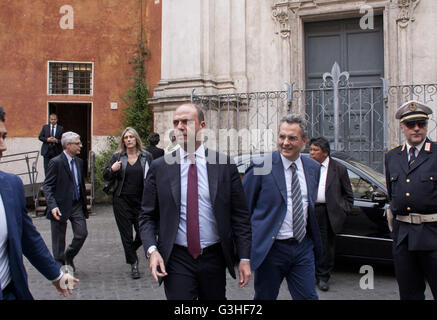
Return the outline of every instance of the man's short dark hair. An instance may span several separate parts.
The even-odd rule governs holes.
[[[2,106],[0,106],[0,121],[5,122],[5,114],[4,110]]]
[[[150,144],[151,145],[155,146],[159,143],[160,139],[160,138],[159,134],[155,132],[151,132],[148,137],[148,141]]]
[[[330,145],[327,139],[323,137],[315,137],[311,139],[309,143],[310,146],[313,145],[317,146],[321,148],[322,152],[327,152],[329,157],[330,153]]]

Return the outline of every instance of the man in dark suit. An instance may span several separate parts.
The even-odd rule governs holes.
[[[310,139],[310,157],[321,164],[321,171],[317,198],[315,206],[315,212],[321,234],[323,255],[320,263],[316,268],[316,281],[320,290],[325,291],[329,291],[329,286],[328,282],[334,267],[335,251],[335,235],[342,230],[346,217],[352,209],[354,199],[349,177],[346,168],[341,164],[330,157],[330,148],[329,143],[324,137],[318,137]]]
[[[158,142],[159,144],[160,138],[159,134],[155,132],[151,132],[148,137],[149,146],[146,147],[146,151],[150,152],[152,155],[153,159],[156,159],[162,156],[164,156],[164,149],[158,148],[157,146]]]
[[[73,284],[78,281],[69,274],[63,273],[51,255],[42,238],[34,226],[31,219],[27,213],[23,184],[21,180],[18,176],[0,171],[0,300],[26,300],[33,299],[28,286],[26,273],[23,262],[23,254],[47,279],[51,280],[60,295],[66,296],[67,288],[69,293],[72,294],[72,286],[65,286],[66,283]],[[5,141],[6,137],[5,114],[3,107],[0,107],[0,161],[3,153],[6,149]]]
[[[424,104],[413,100],[405,103],[398,108],[395,117],[400,120],[401,129],[406,139],[405,144],[399,146],[386,153],[385,158],[386,179],[388,194],[390,200],[387,215],[389,225],[393,238],[393,254],[396,277],[399,287],[401,300],[425,300],[425,278],[431,289],[434,299],[437,299],[437,145],[426,137],[427,133],[429,115],[432,114],[432,109]]]
[[[57,124],[57,115],[53,113],[49,115],[49,124],[44,125],[39,135],[39,140],[43,142],[41,149],[41,154],[44,159],[44,167],[45,175],[47,175],[48,168],[48,164],[51,159],[58,155],[62,152],[61,138],[64,131],[63,127]]]
[[[316,161],[306,156],[302,156],[300,152],[307,142],[306,122],[301,116],[291,114],[281,119],[278,135],[278,150],[260,159],[254,159],[247,169],[243,181],[243,185],[251,215],[252,235],[251,266],[255,273],[255,300],[273,300],[277,298],[281,282],[286,278],[291,296],[295,299],[318,299],[315,287],[315,264],[321,257],[321,243],[319,230],[314,212],[314,204],[316,199],[319,180],[320,166]]]
[[[250,221],[241,181],[235,164],[230,164],[230,158],[204,147],[198,134],[205,128],[204,114],[198,106],[191,104],[184,104],[175,109],[173,123],[181,148],[152,162],[145,181],[139,224],[143,246],[150,261],[149,266],[152,274],[156,281],[163,280],[167,299],[191,300],[196,299],[225,299],[226,266],[232,277],[236,277],[234,269],[235,251],[239,260],[239,286],[244,287],[248,282],[251,274],[249,261],[251,240]],[[158,233],[158,240],[154,237]]]
[[[75,270],[73,259],[76,256],[83,245],[87,236],[87,231],[86,220],[88,217],[85,183],[83,172],[83,161],[77,156],[80,152],[82,146],[79,135],[73,132],[65,132],[62,137],[62,144],[64,151],[49,162],[48,172],[43,185],[43,189],[47,204],[47,218],[51,220],[52,248],[54,257],[59,264],[64,264],[69,265]],[[73,231],[73,240],[65,251],[65,240],[67,220],[70,220]]]

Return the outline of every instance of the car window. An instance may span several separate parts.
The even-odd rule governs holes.
[[[373,189],[372,185],[367,181],[354,172],[348,169],[348,173],[352,188],[353,194],[355,199],[364,199],[371,200],[371,197]]]

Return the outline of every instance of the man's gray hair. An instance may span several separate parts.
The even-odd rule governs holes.
[[[80,135],[77,134],[77,133],[70,131],[63,133],[61,140],[61,142],[63,149],[65,149],[67,144],[69,144],[74,143],[76,138],[79,138],[80,140]]]
[[[296,114],[288,114],[282,118],[280,122],[280,126],[281,125],[285,122],[287,122],[289,124],[299,124],[301,128],[302,134],[302,138],[306,138],[308,135],[308,123],[306,119],[300,115]]]

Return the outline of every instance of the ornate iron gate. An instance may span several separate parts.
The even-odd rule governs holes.
[[[413,99],[434,105],[437,99],[437,84],[390,86],[381,78],[381,86],[356,88],[349,82],[347,72],[341,72],[335,63],[330,73],[324,73],[324,80],[319,89],[294,89],[292,84],[287,84],[287,90],[216,95],[195,95],[193,90],[191,100],[199,104],[205,112],[207,126],[209,130],[207,144],[219,151],[233,155],[270,152],[276,149],[277,133],[280,119],[289,112],[304,114],[309,123],[309,137],[323,136],[329,140],[333,151],[344,152],[353,158],[381,172],[383,171],[383,155],[386,150],[401,143],[399,124],[394,118],[394,111],[389,113],[388,110],[394,110],[403,102]],[[436,115],[429,123],[428,135],[434,140],[436,133]]]

